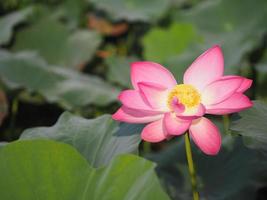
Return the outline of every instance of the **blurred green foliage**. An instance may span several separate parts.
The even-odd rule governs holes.
[[[86,198],[90,190],[97,191],[94,198],[104,200],[103,194],[109,195],[109,199],[119,200],[123,199],[169,199],[162,189],[154,173],[154,164],[136,156],[120,154],[140,154],[158,164],[157,173],[165,190],[172,199],[191,199],[183,141],[179,139],[152,145],[151,153],[145,155],[139,134],[143,126],[139,125],[120,124],[112,120],[109,114],[113,113],[119,106],[116,99],[120,90],[131,87],[130,72],[130,63],[139,60],[147,60],[158,62],[172,71],[178,81],[182,81],[183,73],[196,57],[214,44],[220,44],[224,53],[226,74],[238,74],[253,79],[253,87],[246,93],[250,98],[258,100],[250,110],[231,116],[231,132],[221,118],[212,117],[220,128],[223,138],[223,147],[218,157],[207,157],[194,147],[193,151],[197,168],[201,199],[216,200],[255,200],[266,199],[267,175],[266,171],[267,133],[266,121],[267,99],[267,28],[266,24],[267,12],[267,0],[79,0],[1,0],[0,5],[0,139],[5,142],[1,143],[0,156],[0,174],[2,178],[0,182],[0,195],[4,194],[5,199],[30,199],[35,185],[39,184],[38,195],[48,199],[58,199],[59,192],[68,193],[68,199],[79,199],[82,192]],[[88,190],[81,186],[89,173],[95,174]],[[32,185],[23,182],[23,176],[28,176]],[[18,139],[20,141],[6,145],[6,141],[10,142]],[[60,186],[57,193],[51,188]],[[56,173],[50,177],[51,168]],[[133,171],[135,176],[128,177]],[[117,186],[124,187],[120,191]],[[106,184],[113,185],[110,189]],[[85,117],[96,118],[90,120]]]

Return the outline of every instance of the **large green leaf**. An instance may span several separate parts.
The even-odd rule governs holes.
[[[53,18],[46,17],[36,22],[32,25],[18,32],[14,46],[12,47],[14,51],[29,50],[35,50],[51,64],[56,64],[66,66],[78,66],[86,62],[91,59],[99,45],[101,41],[101,37],[95,32],[90,31],[86,30],[77,30],[73,33],[71,33],[66,26],[57,20]]]
[[[141,158],[131,155],[124,155],[114,159],[106,168],[95,169],[89,166],[84,158],[68,145],[47,140],[36,140],[34,141],[21,141],[12,143],[0,149],[0,168],[1,178],[0,182],[1,194],[1,198],[7,200],[34,200],[38,199],[43,200],[71,200],[76,199],[105,200],[127,200],[131,199],[136,200],[157,200],[169,199],[167,195],[162,190],[154,172],[154,164]]]
[[[197,36],[195,28],[190,24],[173,23],[168,29],[158,28],[157,27],[150,30],[143,38],[144,54],[146,60],[149,60],[162,63],[166,62],[170,57],[176,56],[183,52],[187,47],[199,40]],[[180,66],[175,66],[178,67]]]
[[[229,135],[224,137],[222,148],[217,156],[206,156],[198,150],[193,143],[193,156],[197,174],[198,186],[201,198],[202,199],[216,200],[235,199],[250,200],[255,199],[259,188],[264,186],[262,179],[267,178],[263,173],[266,168],[266,163],[264,163],[261,157],[255,151],[248,149],[242,144],[242,140],[239,138],[234,138]],[[188,173],[187,162],[185,154],[183,138],[180,138],[180,142],[176,142],[160,153],[147,156],[152,160],[158,164],[157,171],[162,181],[173,198],[174,199],[191,199],[190,177]]]
[[[5,44],[7,44],[10,40],[12,36],[12,32],[14,27],[15,26],[19,23],[25,20],[28,15],[32,12],[32,9],[30,8],[26,8],[28,9],[21,10],[7,15],[1,18],[0,19],[0,45]]]
[[[127,153],[137,153],[139,144],[141,140],[139,134],[141,130],[142,126],[138,125],[120,124],[112,119],[110,115],[106,115],[90,120],[75,116],[67,112],[62,114],[58,121],[54,126],[28,129],[22,133],[21,139],[33,139],[44,138],[51,139],[69,144],[75,147],[89,162],[93,166],[97,167],[106,164],[117,155]]]
[[[163,0],[165,1],[159,0],[105,0],[93,0],[89,2],[92,2],[98,9],[106,11],[111,18],[115,20],[141,21],[150,22],[154,22],[165,14],[170,5],[170,1],[168,0]]]
[[[259,0],[256,2],[249,0],[206,0],[208,1],[203,1],[190,9],[187,9],[182,12],[175,12],[176,16],[176,21],[180,23],[191,23],[195,28],[197,32],[202,38],[202,44],[196,43],[186,48],[183,53],[172,59],[167,65],[177,76],[180,76],[181,69],[176,66],[183,66],[184,68],[190,65],[195,58],[205,50],[216,44],[221,44],[225,57],[225,67],[226,73],[232,73],[237,71],[241,66],[241,62],[253,49],[259,45],[264,34],[267,30],[266,24],[267,12],[267,1],[263,0]]]
[[[239,117],[232,121],[231,128],[232,130],[236,131],[243,136],[245,136],[247,144],[249,147],[262,150],[266,152],[267,154],[267,104],[258,101],[254,101],[254,103],[253,107],[247,110],[243,111],[239,113]]]
[[[26,88],[27,90],[37,92],[41,94],[50,102],[57,102],[69,109],[80,107],[90,104],[105,105],[115,100],[118,93],[117,89],[107,84],[96,76],[88,75],[84,75],[73,70],[60,67],[49,67],[45,61],[35,54],[23,52],[25,53],[14,54],[2,53],[0,59],[0,76],[9,87],[14,88]]]

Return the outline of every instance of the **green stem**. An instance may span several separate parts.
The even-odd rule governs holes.
[[[191,178],[191,183],[193,196],[193,200],[199,200],[199,194],[197,190],[197,186],[196,173],[194,168],[194,164],[192,154],[191,146],[190,141],[189,134],[188,131],[185,135],[185,143],[186,153],[188,164],[189,173]]]
[[[7,134],[7,139],[10,140],[14,139],[12,138],[14,134],[15,130],[16,116],[18,111],[19,101],[18,103],[18,99],[19,98],[15,97],[12,102],[11,111],[11,117],[9,127],[9,131],[10,131],[8,135]]]
[[[224,129],[225,133],[230,133],[229,130],[229,128],[230,120],[228,115],[223,115],[223,119]]]
[[[145,154],[152,152],[151,151],[151,143],[147,142],[144,141],[143,146],[144,155]]]

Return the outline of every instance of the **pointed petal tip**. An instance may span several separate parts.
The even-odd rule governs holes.
[[[136,62],[131,62],[130,65],[132,67],[134,67],[141,64],[141,65],[144,64],[159,64],[151,61],[134,61]]]
[[[119,110],[117,111],[113,114],[111,116],[112,119],[117,121],[121,121],[120,117]]]
[[[200,91],[207,85],[210,83],[223,76],[224,68],[224,62],[223,53],[221,47],[218,45],[214,45],[199,56],[198,56],[185,72],[183,80],[185,84],[190,84],[194,86]],[[198,75],[201,74],[201,76]]]
[[[206,87],[204,89],[202,95],[202,103],[205,105],[210,105],[219,103],[223,101],[233,95],[240,87],[244,79],[243,77],[237,76],[226,76],[228,77],[223,77],[213,82]]]
[[[234,113],[239,112],[243,110],[251,108],[253,106],[253,102],[245,95],[241,93],[234,93],[233,95],[224,101],[220,103],[209,106],[207,106],[207,114],[221,115]]]
[[[123,91],[122,91],[117,95],[117,98],[120,102],[123,94]]]
[[[208,53],[214,52],[218,54],[218,52],[221,56],[223,53],[221,46],[219,44],[215,44],[212,46],[203,53],[202,55],[204,55]]]
[[[203,151],[206,155],[211,156],[216,156],[220,151],[220,147],[222,146],[219,146],[219,148],[215,148],[212,150],[204,152],[205,151]]]
[[[215,49],[222,50],[221,46],[219,44],[215,44],[209,49]]]
[[[216,55],[220,58],[222,58],[222,63],[223,61],[223,52],[221,46],[218,44],[216,44],[214,45],[207,50],[201,55],[205,55],[210,54]]]
[[[173,86],[177,84],[177,83],[172,73],[166,68],[159,64],[154,62],[144,61],[139,61],[131,63],[131,78],[132,84],[135,89],[138,89],[138,82],[149,82],[157,84],[164,86],[168,88],[172,88]]]
[[[239,92],[244,92],[249,89],[252,85],[253,81],[252,79],[244,78],[243,77],[243,81],[240,86],[238,90],[236,91]]]

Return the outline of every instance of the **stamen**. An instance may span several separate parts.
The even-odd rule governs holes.
[[[201,97],[199,93],[196,88],[195,89],[192,85],[184,84],[178,84],[180,85],[176,85],[169,94],[168,99],[168,105],[171,110],[173,110],[172,106],[174,97],[175,98],[177,98],[181,104],[183,104],[186,108],[190,108],[195,107],[195,106],[200,104],[201,100]]]

